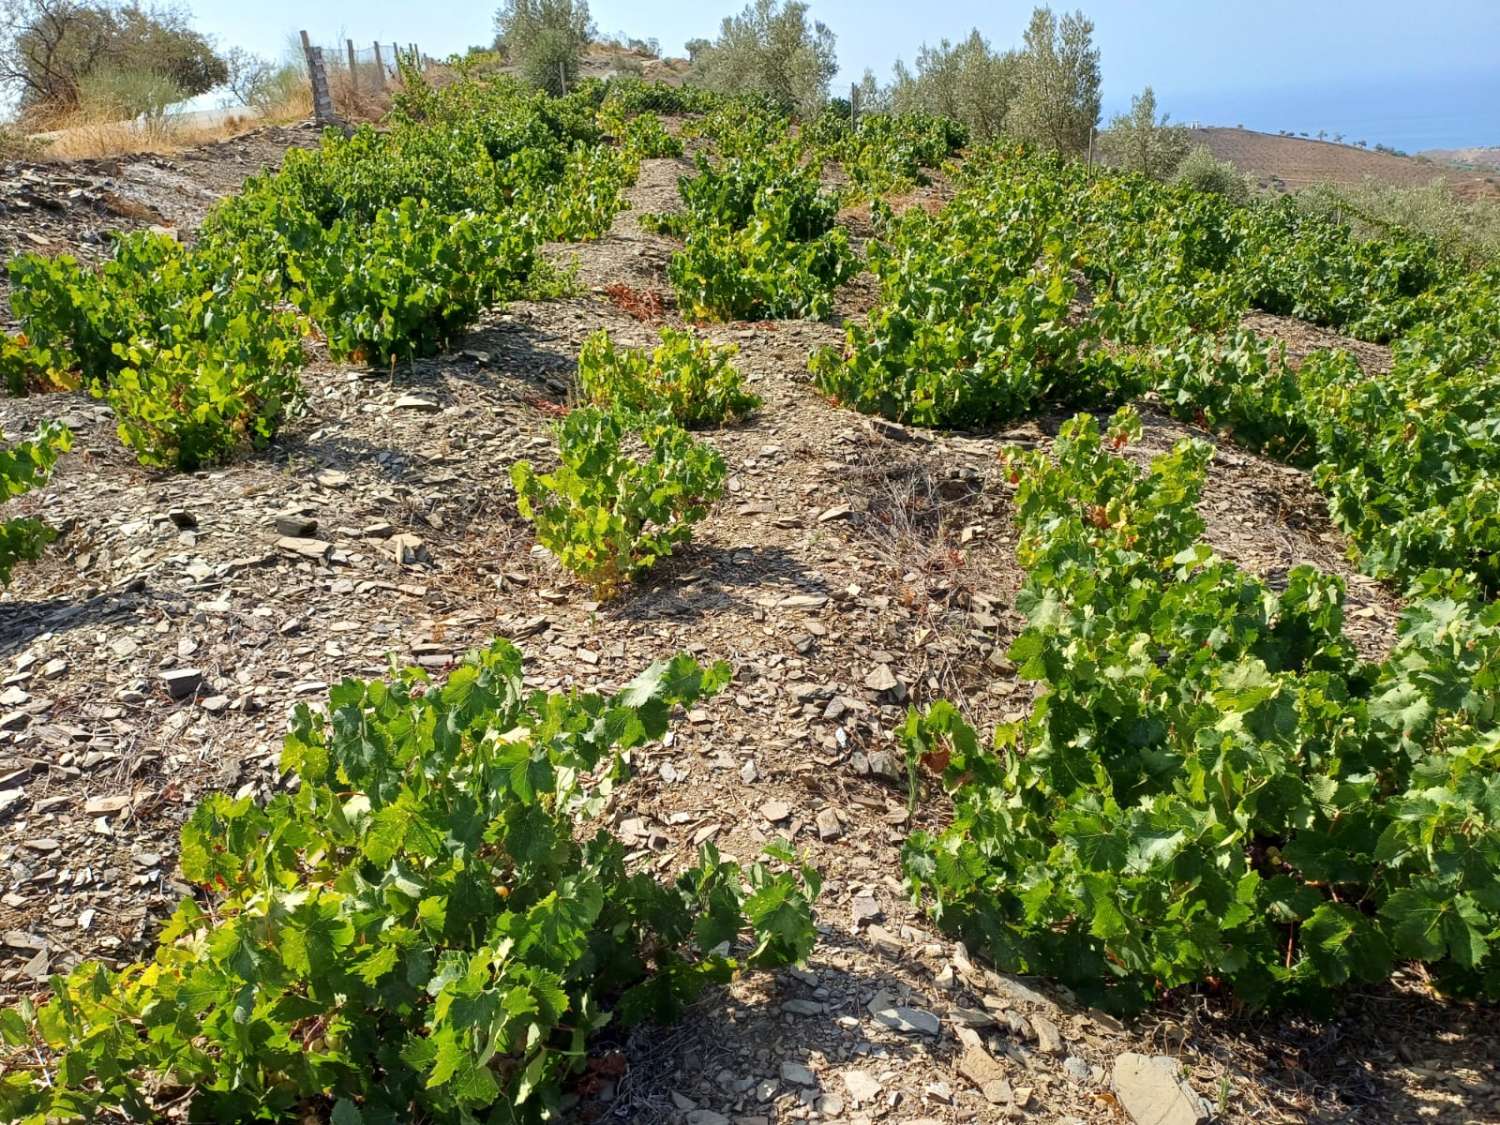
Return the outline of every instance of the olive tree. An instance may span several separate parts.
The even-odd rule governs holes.
[[[1160,180],[1169,178],[1182,162],[1190,147],[1190,135],[1187,129],[1170,123],[1167,115],[1157,116],[1154,90],[1148,85],[1141,94],[1132,98],[1130,112],[1113,117],[1108,130],[1099,138],[1105,155],[1113,165]]]
[[[496,13],[497,46],[505,51],[509,59],[520,66],[523,75],[528,82],[553,94],[561,94],[577,80],[580,61],[584,50],[593,39],[596,32],[586,0],[507,0]]]
[[[1071,155],[1084,152],[1099,118],[1101,103],[1099,53],[1092,43],[1093,24],[1079,11],[1057,17],[1049,7],[1035,8],[1019,55],[1016,95],[1007,112],[1006,129],[1024,140]]]
[[[718,38],[712,43],[693,42],[691,80],[721,93],[760,93],[790,111],[813,114],[826,102],[830,84],[838,69],[834,34],[824,23],[808,19],[808,5],[797,0],[754,0],[738,15],[724,18]]]
[[[955,45],[944,39],[936,46],[921,45],[916,57],[914,74],[898,59],[889,96],[892,108],[898,111],[922,111],[952,118],[962,123],[977,142],[989,139],[1001,132],[1018,88],[1019,59],[1016,51],[995,52],[976,28],[967,37]]]

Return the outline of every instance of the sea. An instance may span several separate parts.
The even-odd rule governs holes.
[[[1340,133],[1348,144],[1364,140],[1373,148],[1377,142],[1411,154],[1430,149],[1500,146],[1500,56],[1495,68],[1484,72],[1458,75],[1387,77],[1333,85],[1287,81],[1271,87],[1195,92],[1158,91],[1158,103],[1178,124],[1245,127],[1273,134],[1284,130],[1316,137],[1321,129],[1330,140]]]

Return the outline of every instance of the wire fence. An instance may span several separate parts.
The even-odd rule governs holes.
[[[315,118],[322,124],[337,124],[350,117],[364,116],[382,106],[389,92],[400,85],[400,67],[404,61],[422,66],[428,61],[417,44],[374,41],[367,46],[357,46],[351,38],[334,45],[314,44],[304,30],[300,36],[313,97]]]

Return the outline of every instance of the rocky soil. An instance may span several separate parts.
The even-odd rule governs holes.
[[[1495,1013],[1437,1001],[1417,977],[1356,995],[1330,1019],[1254,1019],[1190,997],[1127,1026],[1074,1004],[1064,990],[993,973],[930,926],[901,893],[898,847],[913,823],[891,733],[910,699],[956,698],[980,726],[1022,714],[1032,696],[1003,655],[1019,624],[1009,498],[995,456],[1008,441],[1047,443],[1059,419],[1043,419],[1002,435],[917,433],[835,409],[808,386],[807,352],[842,335],[830,324],[723,325],[706,331],[741,348],[740,365],[767,404],[747,424],[706,434],[731,465],[729,492],[687,549],[629,595],[601,607],[540,553],[515,509],[507,471],[517,457],[549,458],[548,426],[567,399],[577,346],[600,326],[629,343],[648,343],[655,325],[633,320],[618,284],[665,295],[670,242],[642,232],[627,211],[605,239],[555,251],[578,265],[582,296],[498,310],[442,357],[381,373],[334,365],[320,354],[307,372],[309,411],[266,455],[193,476],[146,472],[119,446],[107,408],[77,396],[0,403],[0,428],[12,436],[61,414],[78,437],[50,487],[13,504],[67,530],[43,561],[19,571],[0,608],[0,1001],[32,992],[82,958],[137,956],[175,900],[175,830],[204,791],[268,794],[282,782],[274,764],[289,707],[318,704],[341,676],[381,676],[393,660],[443,671],[467,649],[505,635],[528,651],[533,685],[618,688],[651,660],[682,649],[734,664],[736,681],[649,752],[608,815],[640,865],[667,871],[707,840],[744,859],[772,836],[791,837],[826,874],[821,941],[807,969],[750,977],[701,1002],[684,1023],[602,1043],[624,1063],[577,1108],[580,1119],[739,1125],[796,1120],[907,1123],[978,1121],[1099,1122],[1500,1120]],[[1398,607],[1389,592],[1354,573],[1307,475],[1225,448],[1215,462],[1202,507],[1214,545],[1270,577],[1307,560],[1349,579],[1353,635],[1373,655],[1389,644]],[[155,209],[133,220],[103,200],[146,174],[51,167],[48,192],[77,180],[83,202],[0,215],[0,252],[96,246],[89,232],[164,218],[188,230],[208,200],[310,134],[290,129],[176,160],[134,198]],[[631,199],[638,211],[672,207],[680,161],[648,161]],[[1186,431],[1152,413],[1143,457]],[[940,824],[941,800],[918,801],[914,824]],[[842,311],[852,317],[865,297],[854,286]]]

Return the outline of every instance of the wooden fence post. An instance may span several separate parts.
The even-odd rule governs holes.
[[[334,109],[321,48],[312,46],[307,32],[304,30],[299,34],[306,57],[313,97],[315,123],[320,126],[333,125],[342,125]]]
[[[388,84],[388,77],[386,73],[382,56],[382,49],[379,41],[375,41],[373,45],[375,63],[381,89],[387,88]]]
[[[350,78],[351,95],[356,99],[359,93],[358,86],[357,69],[355,49],[352,39],[346,39],[346,47]]]
[[[851,82],[851,93],[850,97],[851,115],[851,129],[857,128],[858,120],[858,85]]]

